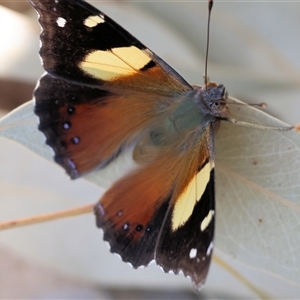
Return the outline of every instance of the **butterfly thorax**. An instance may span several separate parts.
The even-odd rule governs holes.
[[[164,122],[164,126],[177,132],[178,133],[188,130],[197,129],[201,131],[209,124],[217,122],[219,118],[223,118],[227,116],[227,108],[226,104],[227,94],[225,87],[222,85],[217,85],[214,83],[209,83],[207,87],[194,86],[194,89],[186,93],[175,109]]]

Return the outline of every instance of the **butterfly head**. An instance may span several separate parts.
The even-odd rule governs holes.
[[[199,106],[200,110],[206,114],[207,114],[214,118],[224,118],[226,117],[228,112],[227,103],[228,94],[225,87],[222,84],[218,85],[217,84],[213,82],[209,82],[208,85],[203,87],[199,89],[199,96],[200,96],[197,101]]]

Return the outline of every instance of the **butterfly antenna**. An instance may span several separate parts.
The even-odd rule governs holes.
[[[210,29],[210,25],[211,13],[213,5],[213,0],[209,0],[208,3],[208,15],[207,32],[207,38],[206,47],[205,64],[205,76],[204,80],[206,89],[207,89],[208,79],[207,68],[208,70],[208,59],[209,43]]]

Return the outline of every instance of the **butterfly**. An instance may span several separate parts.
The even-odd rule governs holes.
[[[191,85],[157,55],[102,12],[82,0],[28,0],[38,13],[42,29],[40,54],[46,74],[41,77],[34,93],[36,114],[39,118],[39,128],[46,137],[46,143],[54,150],[56,162],[62,166],[72,179],[105,167],[123,152],[133,147],[133,158],[138,167],[113,183],[95,206],[96,225],[104,231],[104,240],[110,244],[111,252],[119,254],[124,262],[128,262],[135,268],[146,266],[153,260],[166,272],[181,273],[190,277],[197,290],[203,285],[207,276],[213,251],[213,244],[215,213],[214,164],[214,133],[221,120],[248,126],[246,122],[235,121],[228,116],[227,91],[223,85],[207,81],[203,87]]]

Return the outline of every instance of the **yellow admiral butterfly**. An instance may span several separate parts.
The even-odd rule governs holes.
[[[134,146],[133,157],[138,167],[112,185],[95,207],[96,225],[104,230],[104,240],[109,241],[111,252],[118,253],[125,262],[131,263],[133,267],[146,266],[153,260],[167,272],[172,271],[176,274],[182,271],[185,276],[190,276],[196,288],[200,288],[205,281],[212,256],[215,213],[214,176],[214,131],[220,120],[258,128],[262,126],[239,122],[229,118],[226,103],[227,93],[223,85],[207,82],[203,87],[190,85],[181,76],[159,57],[106,15],[82,0],[29,0],[39,15],[39,21],[42,27],[40,54],[47,74],[41,78],[35,92],[35,112],[40,120],[39,129],[45,134],[47,143],[55,151],[55,160],[74,179],[95,169],[103,168],[130,146]]]

